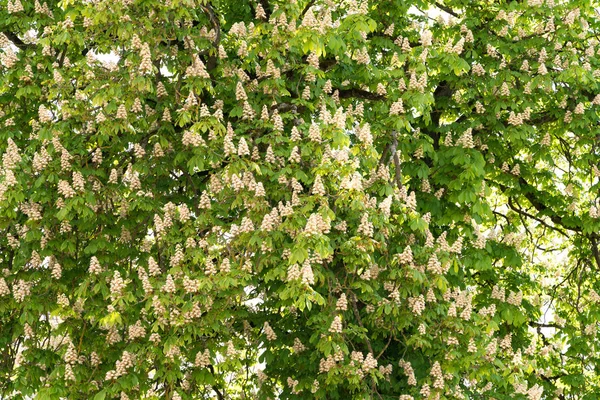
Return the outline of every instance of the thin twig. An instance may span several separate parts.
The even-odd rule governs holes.
[[[390,344],[393,337],[394,336],[390,335],[389,339],[385,346],[384,347],[380,352],[375,358],[378,359],[381,357]]]
[[[352,292],[351,292],[353,312],[356,319],[360,327],[366,330],[362,322],[358,308],[357,303],[357,299],[356,295]],[[365,334],[365,339],[369,352],[374,355],[374,352],[369,338]]]

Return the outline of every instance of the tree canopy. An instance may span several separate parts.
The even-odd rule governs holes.
[[[599,167],[600,46],[598,1],[558,0],[251,0],[0,0],[0,396],[4,399],[448,399],[595,400],[600,392]]]

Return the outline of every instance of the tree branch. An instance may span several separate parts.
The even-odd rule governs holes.
[[[396,184],[399,190],[402,186],[402,174],[400,162],[397,152],[398,141],[397,136],[397,131],[392,131],[393,139],[393,144],[391,148],[393,161],[395,168],[395,176],[394,174]]]
[[[536,193],[537,189],[527,182],[523,177],[519,177],[518,181],[520,186],[524,189],[519,192],[521,193],[540,214],[548,216],[554,224],[559,225],[568,230],[576,232],[582,232],[582,228],[576,224],[564,221],[564,218],[559,215],[553,210],[540,201]],[[495,185],[504,192],[508,192],[509,187],[494,181],[488,179],[487,181]],[[530,213],[528,216],[542,222],[538,217],[533,217]],[[545,226],[556,230],[556,228],[544,223]],[[523,210],[514,210],[518,212],[523,212]],[[564,235],[567,235],[563,232]]]
[[[2,31],[1,33],[5,35],[16,47],[22,50],[29,48],[35,47],[33,46],[24,42],[15,34],[11,32],[7,31]]]
[[[206,4],[201,6],[203,10],[207,15],[212,26],[215,31],[216,36],[214,42],[213,40],[213,45],[215,49],[215,54],[208,57],[207,64],[207,69],[209,72],[215,68],[217,64],[217,55],[220,41],[221,37],[221,29],[219,20],[211,4],[207,2]]]
[[[218,400],[224,400],[225,398],[223,394],[216,385],[212,384],[211,387],[215,392],[217,395]],[[207,369],[208,368],[213,376],[215,376],[215,371],[213,366],[212,365],[208,365]]]
[[[354,315],[360,327],[366,330],[362,322],[358,308],[356,295],[352,292],[352,306]],[[375,355],[370,340],[367,335],[366,337],[365,335],[365,340],[369,351],[374,357]]]
[[[550,219],[556,224],[560,225],[567,229],[575,231],[581,232],[581,227],[575,226],[571,224],[567,224],[562,217],[556,214],[555,212],[540,201],[534,191],[536,189],[521,177],[519,177],[519,184],[528,189],[522,192],[527,199],[540,213],[544,213],[549,215]]]
[[[457,13],[449,7],[439,2],[434,2],[435,6],[445,12],[457,18],[460,18],[461,16],[461,15]]]
[[[310,0],[304,8],[301,13],[301,17],[303,17],[314,4],[316,0]]]
[[[447,109],[446,104],[441,104],[441,108],[439,103],[445,102],[455,94],[455,90],[450,87],[447,81],[440,81],[433,94],[435,103],[438,106],[433,108],[430,114],[432,123],[430,129],[423,130],[423,133],[427,134],[433,141],[434,150],[439,150],[440,144],[440,132],[436,130],[440,125],[440,120],[443,112]]]
[[[531,321],[529,324],[531,327],[548,328],[553,328],[562,329],[562,327],[554,323],[540,323]]]
[[[385,96],[380,95],[364,90],[356,88],[351,88],[349,89],[337,89],[339,93],[339,98],[359,98],[369,100],[384,100]]]
[[[389,346],[392,340],[393,336],[394,335],[390,335],[387,343],[386,344],[380,352],[375,358],[378,359],[382,356],[385,351]]]
[[[600,268],[600,253],[598,247],[598,243],[596,239],[592,234],[589,238],[592,246],[592,253],[596,263],[597,267]]]
[[[514,206],[511,196],[508,199],[508,204],[511,209],[516,212],[522,215],[533,219],[539,222],[543,225],[549,228],[558,232],[564,236],[568,238],[569,236],[568,234],[559,228],[555,227],[557,226],[552,226],[548,224],[543,220],[525,211],[519,207]]]

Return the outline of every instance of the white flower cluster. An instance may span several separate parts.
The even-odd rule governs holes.
[[[505,301],[505,288],[495,285],[492,290],[491,298],[499,300],[503,302]]]
[[[403,252],[397,255],[397,256],[399,263],[404,264],[411,265],[413,262],[413,256],[412,251],[410,246],[406,246]]]
[[[21,0],[14,0],[14,3],[10,0],[8,0],[7,5],[7,10],[9,14],[22,12],[24,9],[20,1]]]
[[[356,130],[356,134],[358,138],[363,144],[367,146],[371,146],[373,143],[373,138],[371,132],[370,124],[366,123],[361,126],[363,127],[358,127]]]
[[[331,333],[342,333],[343,327],[341,316],[339,316],[339,315],[335,317],[330,326],[329,331]]]
[[[276,340],[277,339],[277,335],[276,334],[270,325],[266,320],[263,327],[267,340],[272,341]]]
[[[377,368],[378,363],[376,359],[374,358],[372,353],[368,353],[363,362],[361,367],[364,372],[367,373],[373,369]]]
[[[210,353],[208,349],[205,349],[204,352],[198,352],[196,355],[194,365],[201,368],[205,368],[210,364],[211,358]]]
[[[171,293],[171,294],[176,292],[176,286],[172,275],[168,274],[164,285],[162,286],[161,290],[165,293]]]
[[[473,148],[474,146],[473,138],[472,134],[472,130],[473,129],[469,128],[462,134],[456,142],[456,145],[465,148]]]
[[[427,47],[432,45],[433,36],[432,32],[426,29],[421,32],[420,41],[423,47]]]
[[[299,338],[296,337],[294,340],[294,343],[292,348],[295,353],[299,353],[306,350],[306,346],[301,342]]]
[[[303,263],[303,265],[301,271],[300,270],[302,279],[301,280],[302,284],[307,285],[311,285],[315,284],[313,271],[310,263],[308,259]]]
[[[0,277],[0,297],[9,295],[10,293],[10,289],[8,285],[3,277]]]
[[[74,343],[69,343],[69,344],[65,353],[64,357],[64,361],[69,364],[76,364],[78,361],[78,356],[75,348],[73,344]]]
[[[342,293],[336,302],[336,310],[345,311],[347,310],[348,305],[347,298],[345,293]]]
[[[402,99],[398,99],[397,101],[393,103],[390,107],[389,114],[390,116],[403,114],[405,112],[404,108],[403,101]]]
[[[428,261],[427,268],[427,270],[434,274],[440,275],[444,273],[444,270],[441,263],[438,259],[436,254],[434,252],[430,257]]]
[[[434,379],[433,388],[438,389],[443,389],[445,384],[444,379],[444,378],[440,364],[438,361],[435,361],[430,372],[430,374]]]
[[[306,225],[303,232],[309,236],[316,235],[320,235],[329,233],[331,228],[331,222],[329,218],[325,218],[319,213],[314,213],[309,216]]]
[[[414,315],[420,316],[425,309],[425,299],[423,295],[418,295],[420,296],[413,297],[409,297],[408,300],[409,306],[411,309]]]
[[[141,321],[139,320],[134,324],[129,326],[128,329],[128,336],[129,340],[134,340],[138,338],[142,338],[146,336],[146,332],[145,328],[141,325]]]
[[[148,43],[144,43],[143,45],[142,43],[140,50],[140,54],[141,60],[139,68],[140,73],[145,74],[150,74],[152,71],[153,66],[152,63],[150,49]]]
[[[482,307],[479,311],[478,314],[485,317],[486,316],[494,317],[492,316],[494,316],[496,312],[496,308],[495,304],[491,304],[491,305],[486,307]]]
[[[13,296],[15,300],[19,303],[23,302],[28,295],[29,297],[33,283],[29,282],[20,279],[14,283],[12,291],[13,291]]]
[[[361,234],[367,237],[372,237],[374,233],[374,229],[373,224],[369,221],[369,217],[368,213],[365,212],[361,218],[360,224],[359,225],[357,231],[358,234]]]
[[[266,232],[273,231],[281,222],[281,217],[277,208],[275,206],[271,211],[271,212],[265,215],[261,224],[261,230],[266,231]]]
[[[404,369],[403,370],[408,379],[408,384],[412,386],[416,386],[417,382],[415,376],[411,363],[404,360],[399,360],[399,366]]]
[[[421,93],[424,93],[425,89],[427,86],[427,75],[426,73],[422,74],[418,79],[415,71],[412,71],[411,74],[408,87],[411,90],[415,90]]]
[[[116,298],[122,295],[122,293],[126,286],[126,284],[122,277],[121,278],[120,272],[115,270],[113,274],[113,276],[110,282],[110,287],[111,297]]]
[[[121,359],[116,362],[115,370],[111,370],[106,373],[105,380],[113,380],[118,378],[126,374],[129,368],[133,367],[135,360],[135,355],[127,351],[124,351],[122,355]]]
[[[506,301],[508,303],[515,306],[520,306],[523,298],[523,294],[522,291],[516,292],[511,291]]]
[[[319,372],[322,373],[326,373],[332,369],[336,366],[336,361],[333,355],[330,354],[327,358],[324,358],[320,359],[319,366]]]

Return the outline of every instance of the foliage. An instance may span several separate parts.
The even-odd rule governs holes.
[[[595,1],[275,0],[114,0],[26,2],[2,0],[0,4],[0,152],[3,158],[0,179],[0,390],[2,398],[73,399],[305,398],[310,399],[595,399],[600,389],[597,324],[600,313],[598,188],[598,21]]]

